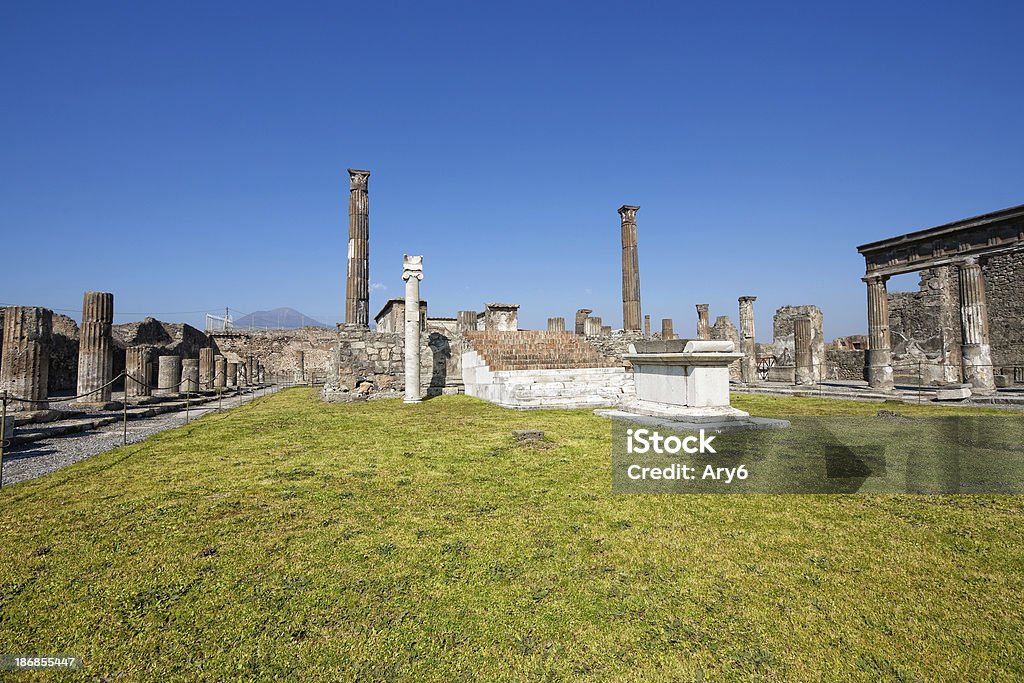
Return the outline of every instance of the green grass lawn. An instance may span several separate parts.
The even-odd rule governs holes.
[[[1014,680],[1024,678],[1024,496],[919,496],[613,495],[610,489],[610,423],[585,411],[514,412],[466,397],[442,397],[409,407],[396,400],[325,406],[311,390],[295,388],[0,491],[0,653],[81,654],[90,677],[114,680],[566,680]],[[733,404],[758,415],[873,414],[880,404],[739,395]],[[517,447],[509,433],[516,428],[544,429],[547,443]],[[937,407],[892,407],[907,415],[932,413]]]

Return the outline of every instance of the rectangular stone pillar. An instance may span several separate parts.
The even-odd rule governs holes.
[[[181,376],[180,393],[195,393],[199,392],[200,380],[199,358],[188,358],[181,361]]]
[[[149,383],[151,364],[151,348],[144,346],[136,346],[126,349],[126,360],[125,397],[138,398],[150,396],[152,392]]]
[[[636,213],[640,206],[623,205],[618,211],[621,218],[622,268],[623,329],[627,331],[639,331],[641,327],[640,281],[638,259]]]
[[[668,340],[675,339],[675,335],[673,331],[673,320],[668,318],[662,320],[662,330],[661,334],[662,340]]]
[[[973,393],[990,393],[996,390],[993,367],[992,368],[986,293],[983,272],[977,258],[971,257],[959,264],[959,281],[962,341],[962,362],[963,382],[971,384]]]
[[[346,295],[346,310],[345,323],[368,327],[369,315],[368,230],[368,179],[371,173],[366,170],[347,169],[350,176],[349,224]]]
[[[745,354],[741,361],[741,378],[744,383],[753,383],[758,380],[757,369],[755,327],[753,304],[757,296],[740,296],[739,301],[740,341],[740,351]]]
[[[587,320],[592,310],[590,309],[578,309],[575,315],[575,334],[580,335],[586,335],[585,321]]]
[[[15,306],[4,308],[2,359],[0,363],[0,389],[10,396],[27,400],[8,402],[8,409],[15,411],[47,410],[49,360],[52,341],[52,311],[44,308]]]
[[[651,317],[649,314],[644,316],[644,337],[650,337],[651,333],[650,331],[651,327]]]
[[[812,340],[812,327],[810,318],[806,316],[798,316],[793,319],[794,333],[795,382],[799,385],[805,385],[814,384],[816,374],[814,366],[814,358],[811,344]]]
[[[214,361],[214,374],[213,385],[215,389],[222,389],[226,387],[227,375],[227,362],[225,357],[221,355],[216,355]]]
[[[565,317],[549,317],[547,321],[547,332],[565,332]]]
[[[404,360],[405,370],[405,391],[404,402],[408,404],[419,403],[422,399],[420,384],[420,343],[421,323],[419,313],[419,303],[420,299],[419,284],[423,276],[422,256],[403,255],[403,279],[405,283],[405,309],[404,340],[405,356]]]
[[[873,388],[881,390],[891,390],[895,387],[891,360],[891,345],[888,298],[886,287],[886,276],[869,276],[862,279],[867,283],[868,293],[868,348],[866,360],[866,368],[868,383]]]
[[[212,391],[214,387],[215,363],[215,356],[214,349],[209,347],[199,349],[199,391]]]
[[[83,311],[79,337],[79,355],[77,392],[81,397],[76,400],[80,403],[96,405],[110,403],[112,390],[110,384],[113,378],[113,347],[112,330],[113,308],[113,294],[104,292],[85,292],[83,298]]]
[[[696,307],[698,315],[697,326],[697,340],[711,340],[709,316],[709,304],[697,304]]]
[[[161,355],[158,360],[158,378],[157,387],[153,393],[159,396],[172,396],[178,394],[180,390],[182,367],[181,358],[176,355]]]

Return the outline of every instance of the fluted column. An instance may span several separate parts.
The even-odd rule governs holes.
[[[347,169],[350,177],[349,220],[349,233],[347,267],[346,300],[346,323],[368,326],[369,316],[368,227],[368,179],[371,173],[366,170]]]
[[[215,356],[214,349],[209,347],[199,349],[199,391],[212,391],[214,387],[215,363]]]
[[[476,330],[477,324],[477,311],[472,311],[462,310],[457,312],[457,330],[459,333],[463,333]]]
[[[44,410],[48,408],[48,372],[50,352],[52,341],[52,310],[38,307],[17,307],[4,308],[2,361],[0,361],[0,389],[14,397],[28,399],[24,401],[13,401],[7,405],[12,410],[21,411]]]
[[[798,316],[793,319],[794,329],[795,383],[801,385],[814,384],[815,374],[813,364],[813,355],[811,345],[812,330],[810,317],[805,316]]]
[[[83,311],[79,337],[79,356],[77,394],[84,395],[76,401],[88,404],[110,403],[112,390],[109,384],[113,378],[113,347],[112,330],[113,308],[113,294],[104,292],[85,292],[83,299]]]
[[[238,368],[239,364],[235,362],[227,362],[227,369],[226,386],[231,387],[238,387]]]
[[[422,256],[414,256],[404,255],[403,260],[403,279],[405,283],[405,318],[404,322],[405,368],[405,403],[419,403],[422,399],[420,385],[420,303],[419,283],[423,276]]]
[[[181,376],[180,393],[195,393],[199,391],[200,381],[199,359],[195,358],[189,358],[181,360]]]
[[[549,317],[547,320],[547,332],[565,332],[565,317]]]
[[[696,309],[698,314],[697,327],[697,340],[711,340],[709,317],[709,304],[697,304]]]
[[[586,334],[586,321],[592,311],[591,309],[578,309],[575,315],[575,333],[582,336]]]
[[[625,331],[641,331],[641,315],[640,282],[638,258],[636,213],[640,206],[623,205],[618,211],[621,218],[622,268],[623,327]]]
[[[158,378],[157,387],[153,394],[160,396],[172,396],[178,394],[180,390],[180,386],[182,370],[182,362],[180,357],[176,355],[161,355],[158,360]]]
[[[740,334],[740,350],[744,355],[740,362],[741,378],[744,383],[752,383],[758,380],[757,370],[755,326],[753,305],[756,300],[757,296],[742,296],[738,298],[739,306]]]
[[[126,349],[126,361],[125,396],[136,398],[150,396],[152,392],[149,385],[151,365],[151,348],[146,346],[136,346]]]
[[[985,285],[982,268],[977,259],[972,257],[959,264],[959,283],[961,312],[963,381],[972,385],[974,393],[989,393],[995,390],[994,373],[992,365]]]
[[[889,307],[885,276],[877,276],[864,277],[868,290],[868,330],[869,344],[866,367],[869,385],[873,388],[883,390],[891,390],[895,387],[891,362],[891,341],[889,321]]]
[[[676,338],[673,329],[673,320],[667,318],[662,320],[662,330],[661,334],[662,340],[670,340]]]
[[[216,355],[214,361],[214,375],[213,384],[214,388],[225,388],[227,379],[227,362],[225,357],[221,355]]]

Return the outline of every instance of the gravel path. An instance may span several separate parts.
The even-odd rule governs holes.
[[[87,458],[123,445],[123,425],[120,421],[95,430],[51,438],[5,448],[3,455],[2,485],[6,486],[38,477]],[[129,421],[127,425],[127,439],[129,444],[136,443],[162,431],[185,425],[185,410]],[[216,401],[190,409],[189,422],[218,408]],[[238,406],[239,398],[232,397],[225,400],[225,411]],[[254,393],[240,396],[241,404],[246,403],[259,396]],[[262,395],[274,394],[280,387],[274,386],[263,391]]]

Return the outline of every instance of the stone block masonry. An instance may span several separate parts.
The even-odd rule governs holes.
[[[49,358],[52,336],[52,310],[36,307],[9,307],[4,310],[2,359],[0,363],[0,390],[27,401],[14,401],[9,406],[14,410],[34,411],[47,409]]]

